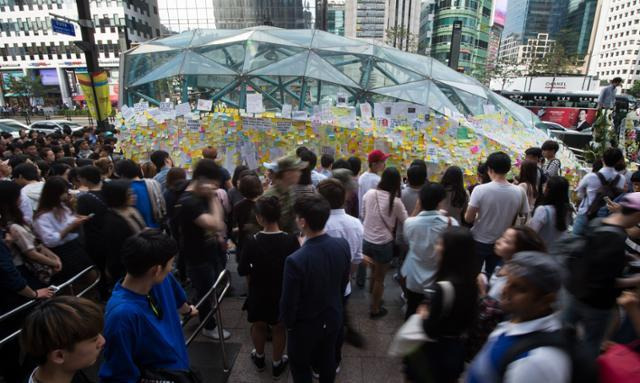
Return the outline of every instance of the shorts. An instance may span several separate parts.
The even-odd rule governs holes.
[[[394,253],[394,243],[395,242],[391,241],[385,244],[374,244],[363,240],[363,248],[362,250],[363,254],[368,256],[373,259],[376,263],[383,264],[387,264],[392,260]]]

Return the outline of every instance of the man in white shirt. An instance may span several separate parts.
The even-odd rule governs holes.
[[[351,255],[351,275],[355,272],[358,266],[362,262],[363,224],[356,218],[346,214],[344,207],[346,195],[346,188],[338,179],[330,178],[319,183],[317,190],[329,203],[331,207],[330,217],[325,225],[325,231],[329,236],[337,238],[344,238],[349,244]],[[351,284],[349,280],[344,293],[344,325],[346,328],[346,332],[340,332],[338,338],[336,354],[339,367],[341,360],[341,350],[345,336],[349,339],[355,339],[361,337],[350,325],[347,312],[347,300],[351,293]]]
[[[576,191],[581,200],[576,217],[574,221],[573,229],[573,233],[577,235],[583,235],[589,220],[587,213],[591,205],[596,202],[598,191],[602,185],[601,180],[597,173],[599,173],[606,181],[611,182],[618,176],[616,187],[622,191],[625,187],[626,179],[615,170],[615,166],[619,163],[624,160],[624,156],[622,152],[619,148],[608,148],[603,155],[604,166],[596,173],[589,173],[582,178],[578,185]]]
[[[31,225],[33,221],[33,215],[38,206],[38,205],[44,182],[40,181],[39,180],[38,168],[33,164],[25,162],[15,167],[12,175],[16,183],[21,186],[20,210],[22,211],[24,220],[27,224]]]
[[[617,78],[612,79],[609,85],[601,90],[600,94],[597,101],[598,109],[613,109],[615,105],[615,100],[617,91],[617,87],[621,85],[623,80],[619,77],[615,77]]]
[[[519,252],[507,265],[507,280],[501,300],[501,306],[506,313],[510,314],[510,321],[503,322],[493,331],[484,347],[475,357],[468,370],[466,382],[481,383],[531,383],[535,382],[564,383],[571,381],[572,371],[571,359],[563,347],[563,338],[560,332],[562,325],[558,315],[553,309],[561,283],[561,274],[556,262],[548,255],[538,252]],[[547,345],[535,347],[522,347],[528,339],[545,336],[549,340]],[[526,349],[518,352],[521,347]]]
[[[511,170],[511,161],[508,155],[502,152],[495,152],[488,156],[486,163],[492,182],[475,187],[471,195],[469,205],[464,217],[465,221],[474,224],[471,230],[476,244],[476,251],[478,258],[477,271],[480,272],[484,263],[486,273],[490,276],[500,259],[494,254],[494,245],[496,241],[508,227],[513,225],[518,215],[525,215],[529,213],[529,207],[526,195],[522,188],[511,184],[506,179],[506,174]]]
[[[371,189],[375,189],[380,181],[379,174],[385,169],[386,161],[390,156],[390,155],[384,153],[380,150],[374,150],[368,154],[368,160],[369,170],[361,175],[358,179],[358,203],[360,220],[363,220],[363,206],[364,208],[363,198],[364,194]],[[366,277],[366,266],[363,262],[357,269],[356,283],[360,288],[364,288]]]

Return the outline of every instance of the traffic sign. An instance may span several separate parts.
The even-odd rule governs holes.
[[[73,24],[65,21],[53,18],[52,17],[51,22],[52,30],[55,32],[68,35],[71,36],[75,36],[75,28]]]

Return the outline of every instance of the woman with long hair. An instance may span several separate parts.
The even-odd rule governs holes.
[[[435,341],[425,343],[419,352],[420,358],[408,360],[406,372],[410,381],[415,382],[431,381],[441,383],[457,382],[458,378],[464,369],[464,342],[462,336],[471,326],[476,316],[478,293],[474,268],[468,266],[473,264],[475,255],[475,247],[473,238],[469,230],[463,227],[449,227],[435,244],[435,252],[440,265],[435,282],[427,292],[427,305],[419,307],[418,312],[423,318],[423,327],[427,336]]]
[[[538,191],[537,187],[538,183],[538,167],[536,162],[528,160],[525,160],[521,165],[520,170],[520,174],[518,180],[519,181],[518,186],[522,188],[526,195],[527,199],[530,209],[535,205],[536,200],[538,197]]]
[[[572,209],[569,199],[569,183],[564,177],[558,176],[552,176],[548,180],[544,188],[541,205],[537,207],[530,222],[527,224],[543,239],[547,246],[553,244],[562,234],[566,232],[570,218]]]
[[[120,278],[124,277],[126,272],[121,259],[122,246],[126,239],[140,232],[146,228],[145,222],[143,218],[135,208],[135,195],[130,187],[131,182],[127,180],[115,180],[104,184],[102,191],[108,209],[104,216],[104,221],[102,233],[102,237],[105,247],[104,252],[106,260],[106,270],[109,278],[108,286],[112,287]]]
[[[70,202],[69,185],[65,179],[59,176],[52,176],[45,182],[40,199],[38,208],[34,216],[34,230],[45,245],[61,258],[62,264],[62,271],[54,276],[53,280],[60,282],[68,279],[92,264],[79,240],[79,235],[76,231],[91,217],[75,215],[69,206]]]
[[[25,223],[20,206],[20,186],[13,182],[9,181],[0,181],[0,229],[10,234],[12,239],[12,249],[14,254],[18,256],[14,261],[20,271],[27,277],[34,276],[43,286],[49,284],[51,277],[62,269],[62,264],[60,258],[47,248],[38,242],[30,227]]]
[[[449,216],[463,223],[463,215],[467,207],[469,199],[469,195],[464,186],[464,182],[462,169],[456,166],[451,166],[446,169],[441,180],[441,185],[445,188],[446,194],[444,210],[446,210]]]
[[[363,222],[364,230],[363,253],[373,269],[371,286],[372,300],[370,312],[370,319],[377,319],[387,314],[387,310],[381,306],[381,302],[384,289],[384,279],[393,255],[395,232],[404,222],[408,216],[407,212],[400,198],[401,182],[400,172],[394,167],[389,167],[384,170],[377,188],[367,191],[363,197]]]

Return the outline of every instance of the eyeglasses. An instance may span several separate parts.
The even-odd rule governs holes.
[[[149,306],[156,317],[157,318],[161,320],[163,317],[163,312],[161,308],[158,304],[156,299],[150,293],[146,296]]]

